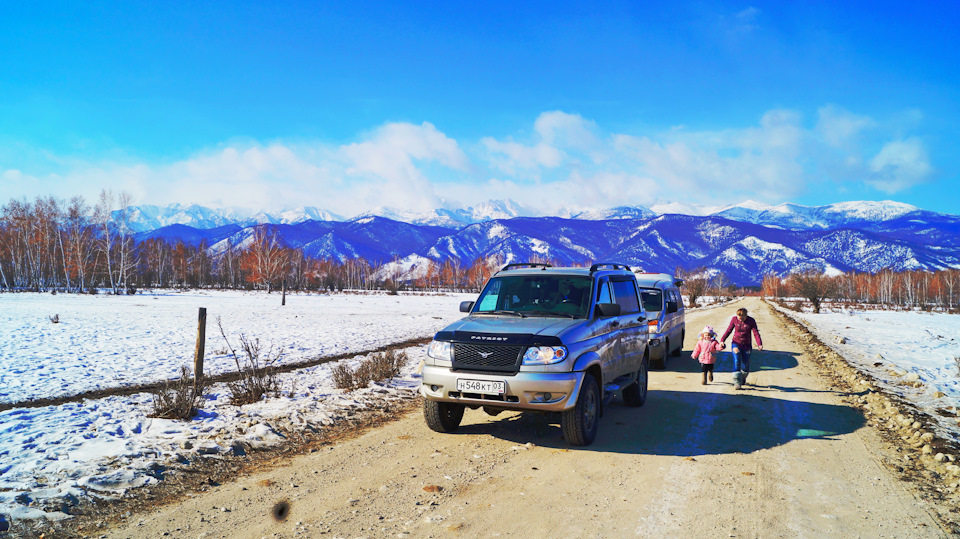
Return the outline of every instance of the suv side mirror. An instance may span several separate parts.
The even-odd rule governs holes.
[[[678,311],[678,303],[675,301],[668,301],[667,304],[667,312],[670,313],[674,313]]]
[[[474,301],[463,301],[465,302],[461,302],[459,308],[460,312],[462,312],[467,313],[471,311],[474,305]]]
[[[597,303],[595,311],[598,317],[613,317],[621,315],[621,305],[614,303]]]

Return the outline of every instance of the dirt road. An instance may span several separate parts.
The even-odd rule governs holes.
[[[507,413],[494,417],[468,409],[459,432],[443,435],[428,431],[419,412],[357,438],[296,458],[281,466],[235,480],[104,531],[106,537],[479,537],[502,536],[543,537],[938,537],[947,535],[927,506],[880,462],[884,443],[858,410],[844,404],[840,395],[828,388],[800,347],[765,304],[749,299],[737,304],[747,307],[758,322],[766,349],[754,355],[748,389],[734,392],[729,372],[719,372],[713,385],[700,385],[698,365],[689,356],[696,334],[707,322],[722,332],[734,308],[688,312],[688,332],[683,355],[669,361],[665,370],[652,372],[649,400],[641,409],[626,408],[617,398],[605,411],[597,440],[588,448],[573,448],[563,441],[556,416]],[[278,522],[270,515],[284,499],[289,503],[286,519]]]

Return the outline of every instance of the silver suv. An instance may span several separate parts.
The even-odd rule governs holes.
[[[571,445],[588,445],[595,439],[602,410],[618,389],[626,406],[642,407],[648,393],[648,323],[640,300],[635,275],[625,264],[598,263],[589,268],[556,268],[546,264],[509,264],[489,279],[476,302],[462,302],[459,310],[470,314],[434,335],[423,370],[421,390],[427,426],[438,433],[457,430],[467,406],[495,416],[504,410],[560,412],[563,435]]]
[[[644,309],[648,316],[650,357],[652,369],[663,369],[668,356],[679,356],[682,350],[685,334],[685,309],[679,287],[682,286],[683,281],[665,273],[638,273],[636,276]]]

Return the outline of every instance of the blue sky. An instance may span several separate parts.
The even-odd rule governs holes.
[[[894,200],[941,212],[960,213],[960,183],[960,42],[950,34],[960,25],[960,5],[953,3],[870,3],[695,2],[664,6],[660,3],[506,2],[389,4],[376,2],[40,2],[6,2],[0,9],[0,199],[82,195],[92,202],[102,188],[128,192],[141,204],[191,203],[273,210],[313,205],[347,216],[383,205],[412,210],[471,205],[490,199],[512,199],[537,212],[673,202],[721,205],[746,201],[819,205],[852,200]]]

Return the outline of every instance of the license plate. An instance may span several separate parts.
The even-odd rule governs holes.
[[[461,392],[478,393],[492,395],[502,395],[505,391],[505,381],[485,381],[462,379],[457,379],[457,390]]]

